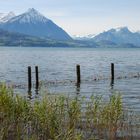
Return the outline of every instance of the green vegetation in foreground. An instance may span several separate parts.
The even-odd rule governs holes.
[[[64,96],[52,96],[48,94],[39,101],[32,102],[23,97],[17,96],[19,95],[14,95],[12,90],[7,88],[4,84],[0,88],[0,140],[83,140],[106,139],[113,140],[121,136],[121,139],[126,139],[133,138],[127,135],[131,135],[129,131],[129,122],[126,121],[126,116],[123,110],[122,101],[120,95],[112,95],[109,101],[105,103],[101,97],[96,97],[92,96],[87,104],[84,98],[80,101],[76,98],[74,99],[68,98]],[[83,107],[84,102],[84,104],[87,107]]]

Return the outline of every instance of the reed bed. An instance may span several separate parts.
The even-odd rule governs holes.
[[[4,84],[0,86],[0,140],[116,140],[114,139],[123,140],[140,139],[139,134],[139,130],[140,124],[135,124],[133,120],[139,119],[139,117],[125,110],[124,110],[121,96],[118,94],[113,94],[108,101],[104,101],[102,97],[98,97],[92,96],[87,103],[84,98],[79,99],[58,95],[52,95],[45,93],[46,95],[39,100],[30,101],[27,98],[15,95],[12,89],[7,88]],[[82,106],[84,102],[84,107]]]

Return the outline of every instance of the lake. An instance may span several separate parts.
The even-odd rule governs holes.
[[[16,47],[0,47],[0,81],[9,84],[13,84],[18,86],[15,89],[16,93],[20,91],[20,94],[26,95],[27,89],[27,67],[32,65],[33,81],[34,81],[35,76],[34,68],[36,65],[39,66],[39,77],[41,82],[46,90],[52,94],[60,94],[77,95],[89,97],[93,94],[97,95],[101,95],[105,98],[107,98],[114,92],[121,92],[124,102],[124,104],[128,107],[134,108],[136,111],[140,111],[140,78],[139,74],[140,70],[140,49],[124,48],[62,48],[44,48],[40,47],[36,48],[31,47],[27,48],[21,47],[20,48]],[[79,88],[75,85],[76,81],[76,67],[77,63],[81,65],[81,78],[82,82]],[[115,81],[114,86],[110,86],[110,66],[111,62],[115,64]],[[34,91],[32,97],[36,97]]]

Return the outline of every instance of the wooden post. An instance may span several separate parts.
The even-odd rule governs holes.
[[[80,65],[78,65],[76,66],[77,76],[77,84],[80,84],[81,82],[81,76],[80,69]]]
[[[111,81],[114,81],[114,63],[111,63]]]
[[[36,85],[36,89],[40,88],[39,87],[39,75],[38,70],[38,66],[35,66],[35,73]]]
[[[31,70],[31,66],[28,66],[28,91],[31,91],[32,85],[32,81]]]

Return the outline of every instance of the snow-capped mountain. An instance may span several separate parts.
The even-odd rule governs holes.
[[[136,32],[132,32],[126,27],[120,27],[122,28],[111,29],[102,33],[101,33],[98,35],[94,37],[94,41],[98,42],[103,41],[108,41],[113,42],[119,44],[123,44],[128,43],[136,45],[139,45],[140,47],[140,34]]]
[[[0,22],[6,22],[10,20],[12,18],[16,16],[13,12],[9,12],[8,14],[2,14],[0,17]]]
[[[1,19],[2,18],[6,15],[4,13],[0,13],[0,21]]]
[[[38,11],[33,8],[29,8],[31,9],[27,9],[29,10],[21,15],[17,16],[7,22],[10,23],[11,23],[19,21],[19,23],[32,23],[36,24],[38,22],[45,23],[49,21],[49,19],[48,19],[44,16],[38,12]]]
[[[1,16],[0,21],[1,22],[6,22],[10,20],[11,18],[15,17],[15,14],[12,12],[7,13],[9,14],[3,14],[3,16]]]
[[[84,36],[80,35],[73,35],[73,39],[80,40],[89,40],[94,38],[95,36],[95,34],[90,34],[88,35],[82,35]]]
[[[20,15],[16,16],[12,18],[6,22],[0,24],[0,28],[10,31],[15,32],[21,33],[34,36],[48,38],[58,40],[71,40],[71,37],[61,28],[54,23],[49,19],[44,16],[36,10],[33,7],[26,12]]]

